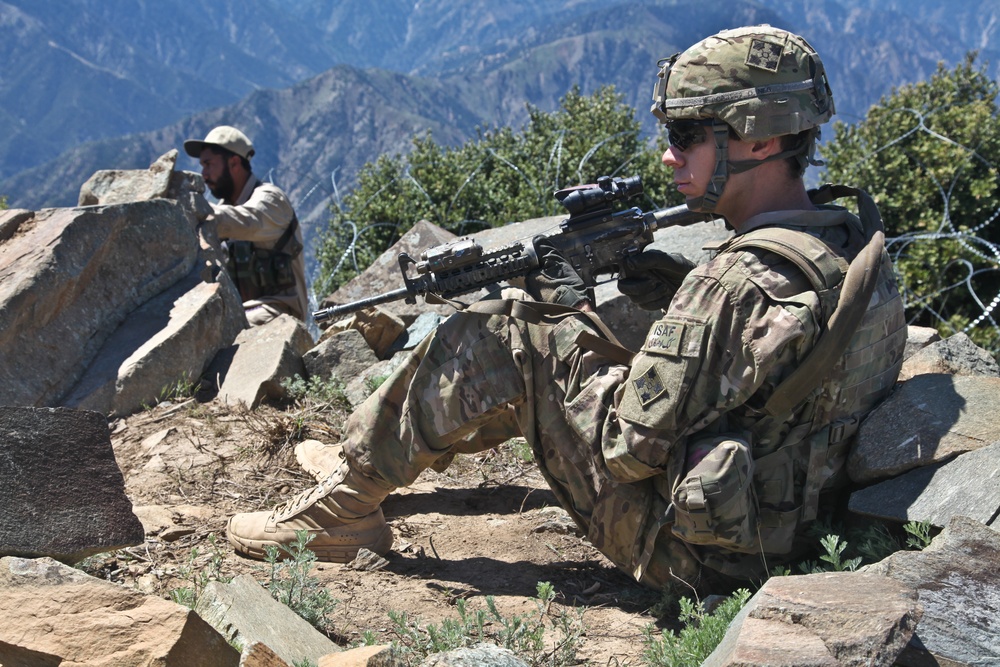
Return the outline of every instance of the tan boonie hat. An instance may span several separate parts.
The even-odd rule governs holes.
[[[249,160],[254,154],[254,149],[251,141],[246,135],[235,127],[227,126],[218,126],[210,131],[204,140],[185,140],[184,145],[185,152],[192,157],[198,158],[205,147],[211,145],[223,148],[245,159]]]

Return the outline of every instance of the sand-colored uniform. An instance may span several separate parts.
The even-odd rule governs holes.
[[[801,270],[780,256],[753,248],[720,254],[688,275],[663,318],[651,328],[644,346],[626,366],[585,339],[602,333],[587,314],[535,301],[519,290],[505,290],[499,299],[486,300],[445,320],[350,418],[343,441],[351,464],[396,486],[408,485],[425,467],[446,465],[454,453],[482,451],[518,434],[527,439],[555,495],[600,551],[639,581],[659,588],[681,579],[696,585],[703,574],[723,573],[743,579],[755,577],[794,553],[791,542],[815,512],[803,500],[837,483],[857,421],[894,387],[906,337],[902,305],[887,255],[865,317],[830,378],[788,415],[768,418],[760,411],[773,390],[803,359],[818,340],[831,314],[830,300],[821,299]],[[753,474],[753,523],[750,537],[723,546],[685,542],[675,534],[674,494],[679,480],[705,453],[708,437],[743,436],[760,464]],[[807,232],[827,243],[833,256],[852,260],[862,244],[859,219],[842,208],[829,206],[817,211],[773,213],[748,221],[747,228],[774,225]],[[779,542],[782,553],[766,553]]]
[[[282,237],[295,217],[294,209],[284,192],[276,186],[253,177],[248,181],[237,199],[231,204],[223,203],[211,204],[214,212],[210,224],[215,225],[215,232],[220,240],[251,241],[257,249],[272,250]],[[288,313],[304,321],[308,308],[308,296],[305,277],[305,264],[301,226],[283,249],[286,253],[295,246],[299,249],[292,259],[292,269],[295,285],[284,289],[270,290],[266,294],[244,299],[244,307],[252,324],[259,324],[282,313]]]

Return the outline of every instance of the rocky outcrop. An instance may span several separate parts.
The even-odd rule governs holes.
[[[238,666],[241,654],[207,623],[186,607],[112,583],[103,581],[47,558],[33,560],[7,557],[0,560],[0,616],[9,620],[0,624],[0,663],[42,667],[68,664],[87,665],[154,665],[162,667],[188,667],[195,665]]]
[[[704,663],[703,667],[747,667],[754,665],[836,666],[841,665],[891,665],[909,641],[922,614],[915,590],[888,577],[866,576],[845,572],[809,575],[771,577],[751,599],[732,623],[724,640]]]
[[[99,173],[83,187],[81,207],[3,216],[10,237],[0,241],[0,404],[28,406],[76,406],[108,414],[127,414],[157,400],[163,388],[185,377],[197,378],[219,350],[229,345],[246,323],[238,295],[230,282],[216,279],[219,271],[203,271],[214,259],[214,252],[200,241],[196,225],[209,211],[200,177],[173,171],[177,151],[171,151],[146,171]],[[207,275],[215,282],[206,285],[202,278]]]

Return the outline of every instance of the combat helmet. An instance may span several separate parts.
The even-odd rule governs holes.
[[[823,65],[816,51],[800,36],[767,24],[722,31],[701,41],[683,52],[658,62],[660,69],[654,91],[652,113],[669,128],[676,122],[699,120],[710,126],[707,131],[715,139],[717,154],[716,173],[700,208],[712,211],[729,173],[743,171],[759,165],[762,161],[731,162],[727,158],[727,142],[730,127],[742,140],[761,140],[777,136],[803,134],[803,140],[794,149],[781,152],[767,160],[796,157],[802,166],[816,163],[813,155],[820,125],[828,121],[835,111],[832,95]]]

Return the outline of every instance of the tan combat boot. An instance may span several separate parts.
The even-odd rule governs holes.
[[[309,439],[301,442],[296,445],[294,452],[297,461],[304,470],[318,481],[322,481],[336,470],[344,459],[342,445],[329,445],[316,440]]]
[[[290,545],[296,541],[296,531],[305,530],[314,536],[308,547],[321,562],[347,563],[353,560],[361,547],[383,555],[392,547],[393,536],[379,505],[392,489],[388,483],[378,481],[355,470],[342,458],[334,472],[313,488],[306,490],[269,511],[237,514],[230,519],[227,528],[227,537],[238,552],[253,558],[264,559],[267,545],[278,547]]]

